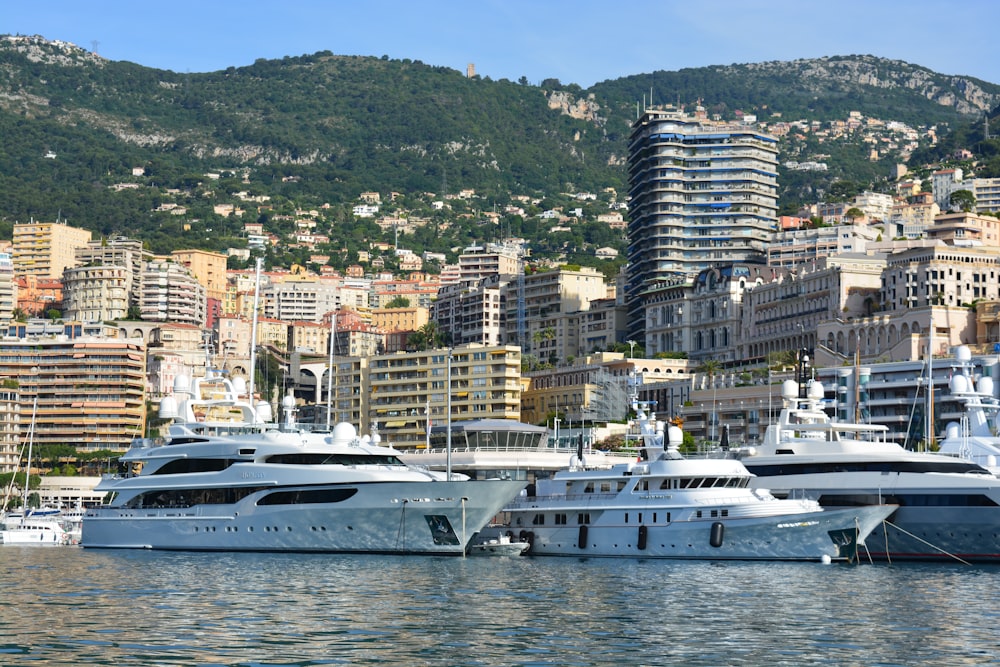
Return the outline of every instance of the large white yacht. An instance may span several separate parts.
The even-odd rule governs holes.
[[[295,424],[292,398],[285,399],[287,419],[280,427],[242,397],[243,389],[221,373],[209,372],[190,386],[184,377],[175,382],[174,395],[163,398],[160,417],[173,418],[165,443],[137,441],[120,460],[129,471],[102,479],[96,490],[107,492],[105,505],[85,511],[81,541],[84,547],[235,551],[307,551],[462,555],[472,536],[524,487],[524,482],[493,480],[471,481],[465,477],[418,469],[400,462],[397,450],[380,445],[378,437],[359,437],[353,426],[342,422],[327,432],[309,432]]]
[[[886,439],[887,427],[879,425],[833,422],[822,408],[824,391],[820,382],[785,380],[782,389],[783,406],[777,423],[768,426],[762,445],[734,450],[728,454],[737,457],[755,476],[752,484],[781,497],[814,499],[829,509],[888,503],[900,506],[881,529],[874,531],[865,541],[871,556],[896,560],[955,560],[1000,562],[1000,480],[976,463],[951,456],[910,451]]]
[[[510,531],[531,543],[530,555],[629,557],[685,559],[804,560],[818,561],[852,559],[857,555],[858,544],[894,510],[895,506],[880,505],[825,511],[813,500],[778,500],[763,490],[750,490],[751,473],[737,460],[716,458],[685,459],[677,451],[683,435],[677,426],[666,427],[636,402],[635,406],[643,444],[639,460],[595,470],[577,464],[537,483],[535,495],[523,495],[507,508],[511,516]]]

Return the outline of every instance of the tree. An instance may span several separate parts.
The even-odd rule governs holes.
[[[450,335],[440,330],[436,322],[429,321],[417,330],[408,335],[406,345],[408,350],[413,351],[421,351],[439,348],[446,346],[450,341]]]
[[[975,209],[977,201],[974,195],[971,191],[962,189],[954,192],[950,195],[949,203],[952,209],[956,208],[963,212],[970,212]]]
[[[405,308],[410,306],[410,301],[407,297],[403,296],[396,296],[391,300],[383,307],[388,308]]]
[[[853,224],[857,220],[865,217],[865,213],[859,208],[855,207],[851,207],[846,211],[844,216],[845,220]]]

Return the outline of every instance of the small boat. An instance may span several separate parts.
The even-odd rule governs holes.
[[[22,509],[4,513],[3,525],[0,531],[0,540],[5,545],[56,546],[66,545],[73,542],[72,536],[59,518],[60,510],[53,508],[37,508],[33,509],[29,507],[29,489],[35,421],[37,410],[37,397],[33,405],[32,417],[27,446],[28,453],[26,465],[22,504]],[[10,495],[10,489],[7,490],[7,500]]]
[[[3,545],[42,546],[61,546],[73,543],[72,536],[59,520],[49,517],[33,518],[29,512],[28,517],[9,522],[4,529],[0,531],[0,539]]]
[[[580,464],[560,471],[550,478],[538,481],[535,495],[523,494],[505,509],[511,517],[510,529],[530,545],[531,556],[584,556],[730,560],[801,560],[810,561],[855,560],[859,546],[876,527],[897,508],[893,505],[868,505],[826,512],[816,501],[775,498],[765,490],[749,488],[753,477],[738,460],[722,458],[685,458],[677,451],[683,434],[676,425],[667,428],[633,398],[642,445],[639,460],[594,471]]]
[[[523,555],[529,548],[531,544],[526,541],[516,540],[510,534],[502,533],[495,537],[485,538],[481,540],[475,540],[470,543],[467,552],[469,556],[491,556],[510,557]]]

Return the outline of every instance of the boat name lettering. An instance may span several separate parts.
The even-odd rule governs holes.
[[[261,479],[265,476],[263,472],[243,472],[240,476],[244,479]]]
[[[784,523],[778,524],[778,528],[799,527],[803,527],[815,525],[819,523],[816,521],[802,521],[800,522],[788,523]]]

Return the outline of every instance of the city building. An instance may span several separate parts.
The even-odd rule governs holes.
[[[102,337],[70,337],[64,334],[75,325],[64,324],[64,333],[52,336],[6,337],[0,341],[0,377],[16,381],[19,388],[21,425],[32,424],[33,404],[37,398],[37,412],[34,419],[33,436],[35,445],[68,445],[80,450],[127,450],[132,438],[144,436],[146,409],[146,346],[142,340],[114,338],[115,329],[110,327]]]
[[[864,253],[868,243],[876,241],[882,234],[877,227],[857,224],[840,224],[828,226],[784,230],[776,233],[767,249],[767,264],[772,267],[793,268],[803,263],[812,262],[819,258],[844,253]]]
[[[172,257],[179,263],[187,268],[196,279],[206,289],[206,298],[224,301],[228,281],[227,270],[227,256],[223,254],[201,250],[191,249],[189,250],[178,250],[171,253]]]
[[[521,353],[517,346],[489,346],[472,344],[460,347],[374,356],[370,361],[370,420],[378,424],[384,439],[401,448],[416,447],[426,444],[429,420],[432,425],[447,421],[449,414],[452,422],[483,419],[520,419],[521,393]]]
[[[64,270],[77,265],[76,250],[86,247],[92,236],[90,231],[72,227],[59,223],[28,222],[30,223],[15,223],[13,227],[12,258],[15,276],[33,276],[41,280],[62,280]]]
[[[505,291],[499,275],[444,285],[439,290],[437,299],[431,305],[431,317],[437,324],[441,332],[448,336],[452,345],[463,345],[469,343],[478,343],[486,345],[499,345],[504,341],[506,316]]]
[[[146,261],[142,276],[142,283],[139,308],[143,320],[151,321],[184,323],[197,326],[207,326],[207,288],[191,274],[190,269],[170,258],[157,258]]]
[[[4,378],[0,390],[0,474],[16,472],[21,463],[21,446],[28,436],[27,429],[22,430],[21,413],[21,400],[18,381],[9,378]],[[29,426],[31,422],[25,422],[25,426]]]
[[[748,125],[707,121],[703,113],[692,117],[672,109],[647,109],[633,125],[628,147],[628,169],[630,204],[628,274],[625,290],[629,338],[640,341],[644,336],[643,296],[647,289],[674,274],[691,275],[721,263],[766,261],[766,249],[777,223],[777,139]]]
[[[133,275],[129,267],[107,264],[97,264],[73,268],[67,267],[63,272],[63,315],[68,319],[89,322],[94,322],[127,319],[133,290]]]
[[[591,302],[608,298],[609,289],[601,272],[591,267],[573,267],[562,266],[553,269],[533,271],[507,284],[503,301],[506,312],[505,323],[505,343],[519,345],[526,354],[531,354],[538,362],[557,363],[580,354],[580,321],[573,314],[590,309]]]

